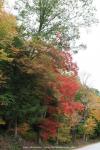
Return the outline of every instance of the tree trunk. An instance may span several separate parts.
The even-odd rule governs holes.
[[[9,121],[8,125],[7,132],[9,132],[11,128],[11,122],[13,121]]]
[[[88,136],[85,134],[84,133],[83,139],[86,143],[88,140]]]
[[[17,123],[17,118],[16,116],[15,125],[15,136],[16,138],[18,134]]]

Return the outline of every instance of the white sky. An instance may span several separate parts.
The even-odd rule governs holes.
[[[93,27],[88,31],[86,31],[82,30],[81,35],[81,39],[87,43],[87,49],[85,50],[79,51],[79,53],[75,55],[75,57],[74,58],[77,63],[79,67],[79,74],[81,78],[81,80],[85,80],[84,79],[86,75],[84,75],[84,73],[88,75],[86,76],[90,76],[89,77],[87,81],[87,85],[88,84],[91,86],[100,90],[100,24],[96,25],[98,26]],[[100,0],[94,0],[94,2],[98,11],[97,14],[99,21],[100,19]],[[9,5],[12,6],[12,3],[13,5],[15,0],[7,0],[9,1]]]
[[[87,49],[85,50],[79,51],[79,52],[75,57],[75,59],[79,67],[79,72],[81,79],[81,80],[85,80],[82,78],[86,78],[84,77],[84,73],[86,73],[88,77],[89,74],[89,77],[87,81],[87,82],[89,85],[94,87],[100,90],[100,23],[96,26],[91,28],[89,32],[83,31],[82,31],[81,35],[81,39],[87,43]],[[96,7],[98,11],[97,14],[99,20],[100,22],[100,0],[94,0]]]

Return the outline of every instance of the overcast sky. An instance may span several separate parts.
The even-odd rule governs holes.
[[[74,58],[77,63],[79,67],[79,74],[81,78],[81,80],[84,80],[84,77],[85,79],[87,75],[88,77],[87,83],[91,86],[100,90],[100,24],[99,24],[94,27],[93,27],[89,30],[82,30],[81,35],[81,40],[85,42],[87,45],[87,49],[85,50],[78,51],[80,52],[74,56],[76,57]],[[94,2],[98,11],[97,14],[99,21],[100,19],[100,0],[94,0]],[[13,5],[15,0],[7,0],[9,1],[9,5],[12,9],[12,3]]]
[[[100,24],[99,24],[94,27],[93,27],[88,31],[82,31],[81,35],[81,39],[87,43],[87,49],[85,50],[79,51],[79,52],[75,57],[75,59],[79,67],[79,73],[82,80],[84,80],[84,74],[88,74],[86,75],[90,77],[88,78],[87,82],[89,85],[94,87],[100,90]],[[98,11],[97,10],[97,15],[100,22],[100,0],[94,0],[96,7]]]

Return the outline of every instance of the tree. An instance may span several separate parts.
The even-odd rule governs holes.
[[[69,125],[68,124],[67,125],[68,121],[64,121],[64,123],[60,123],[60,126],[58,130],[57,137],[57,142],[61,144],[67,143],[71,142],[71,134],[70,133],[71,129]]]
[[[100,121],[100,98],[96,91],[96,89],[90,88],[85,84],[83,84],[80,89],[80,91],[77,96],[80,96],[78,97],[83,104],[84,104],[85,108],[82,114],[81,115],[81,121],[79,126],[81,126],[78,129],[80,128],[83,133],[82,135],[84,135],[84,140],[89,140],[87,139],[91,137],[92,135],[92,138],[95,134],[95,130],[98,125],[98,124]]]
[[[90,118],[87,118],[83,127],[84,129],[84,140],[86,140],[87,141],[89,137],[89,136],[93,135],[93,134],[95,131],[96,126],[96,122],[95,119],[90,116],[88,117]]]
[[[7,82],[8,78],[7,72],[9,67],[9,65],[12,60],[12,58],[8,56],[8,52],[10,47],[12,47],[12,42],[14,38],[17,34],[16,27],[17,26],[16,22],[16,18],[12,15],[4,11],[3,7],[4,1],[5,0],[1,0],[0,3],[0,115],[1,117],[0,118],[3,125],[3,122],[5,122],[6,125],[6,121],[2,121],[5,118],[3,118],[5,114],[5,109],[7,105],[13,103],[14,98],[12,94],[9,90],[7,86]]]
[[[0,49],[3,48],[4,48],[8,45],[10,45],[13,39],[17,34],[16,27],[17,27],[16,23],[16,19],[15,16],[11,15],[12,14],[6,13],[2,8],[0,11]]]
[[[53,69],[55,74],[56,74],[56,81],[51,83],[51,88],[55,90],[54,91],[56,90],[55,97],[56,95],[55,99],[56,97],[55,101],[51,95],[50,94],[48,98],[46,98],[46,104],[48,104],[47,109],[48,107],[46,115],[44,119],[41,123],[40,128],[41,126],[41,135],[43,139],[56,138],[59,130],[62,132],[63,132],[61,128],[61,130],[58,128],[62,127],[60,125],[60,115],[61,115],[66,118],[66,116],[70,116],[77,111],[78,112],[82,111],[84,108],[84,107],[81,103],[77,102],[75,102],[75,96],[79,88],[79,85],[77,79],[77,67],[73,62],[73,60],[70,54],[70,53],[63,51],[59,51],[55,49],[51,49],[47,51],[52,54],[54,64],[53,65]],[[74,72],[68,76],[66,72],[68,72],[70,71]],[[63,137],[62,141],[65,142],[67,141],[65,137]],[[65,122],[61,122],[62,125]],[[57,61],[60,60],[60,63]],[[60,140],[57,137],[58,141]],[[67,133],[67,129],[66,127],[66,131]],[[61,135],[64,133],[60,133]],[[56,55],[57,57],[57,58],[55,57]],[[62,57],[64,59],[61,59]],[[59,57],[60,59],[58,59]],[[70,65],[70,69],[69,67]],[[48,129],[47,127],[48,125]]]
[[[41,137],[45,140],[56,137],[60,121],[59,119],[59,115],[66,115],[70,116],[75,112],[82,111],[84,106],[80,103],[73,100],[79,88],[77,78],[77,66],[73,62],[71,55],[68,52],[60,51],[52,46],[41,41],[36,42],[36,41],[31,42],[27,41],[27,46],[23,47],[24,50],[18,51],[10,62],[8,60],[7,63],[6,68],[4,67],[6,71],[5,73],[8,78],[6,82],[6,87],[3,92],[0,98],[7,104],[3,106],[4,112],[3,116],[8,123],[10,127],[15,128],[15,135],[17,135],[18,125],[24,123],[28,123],[33,130],[37,133],[37,137]],[[72,71],[73,73],[68,76],[66,72]]]
[[[21,22],[22,23],[21,27],[23,28],[24,32],[30,36],[38,35],[43,37],[49,40],[53,38],[57,32],[61,32],[63,36],[63,38],[65,38],[67,42],[70,41],[74,41],[74,40],[79,38],[80,33],[79,32],[79,27],[89,26],[93,23],[96,22],[95,15],[95,9],[93,6],[93,0],[84,1],[82,0],[77,1],[73,0],[34,0],[30,1],[26,0],[21,0],[16,3],[15,8],[18,9],[18,18]]]
[[[70,116],[76,111],[83,110],[83,105],[81,103],[77,103],[73,100],[79,88],[77,78],[77,73],[78,69],[76,64],[74,63],[70,52],[65,51],[61,51],[56,48],[50,44],[44,42],[38,38],[35,38],[32,40],[27,39],[21,42],[19,34],[15,34],[9,29],[13,29],[12,23],[13,19],[8,22],[7,26],[7,30],[4,35],[1,36],[3,42],[2,45],[2,49],[0,55],[1,60],[0,65],[0,73],[1,71],[0,80],[0,110],[1,116],[0,120],[2,124],[5,122],[9,129],[13,128],[16,137],[19,129],[21,124],[30,126],[25,129],[33,129],[37,133],[37,137],[41,137],[46,140],[56,137],[60,122],[59,115],[65,116],[66,115]],[[4,19],[5,23],[6,23],[5,17]],[[12,36],[11,38],[10,33]],[[1,30],[2,32],[2,27]]]

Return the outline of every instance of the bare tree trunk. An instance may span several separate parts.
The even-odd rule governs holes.
[[[83,139],[86,143],[88,140],[88,136],[85,134],[84,133]]]
[[[15,125],[15,136],[16,138],[18,134],[17,123],[17,118],[16,116]]]
[[[11,128],[11,121],[9,121],[8,125],[7,132],[9,132]]]

